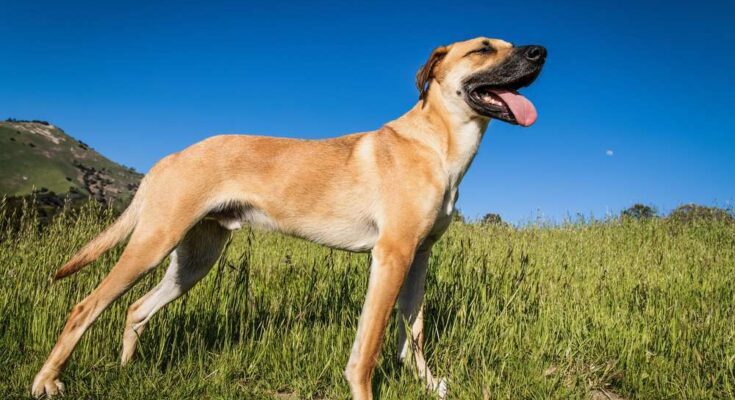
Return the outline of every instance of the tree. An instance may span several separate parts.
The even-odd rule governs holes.
[[[638,220],[649,219],[657,217],[657,211],[652,207],[639,203],[637,203],[632,206],[626,209],[621,212],[621,217],[626,218],[630,218]]]
[[[494,225],[503,226],[507,225],[502,219],[500,215],[495,213],[489,213],[482,217],[482,218],[480,222],[481,224],[486,225]]]

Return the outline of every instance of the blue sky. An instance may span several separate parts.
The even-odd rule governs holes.
[[[640,201],[666,211],[686,201],[727,206],[735,201],[735,79],[735,35],[732,28],[734,1],[673,2],[669,1],[564,2],[560,1],[450,2],[374,2],[348,5],[341,2],[155,2],[26,2],[0,0],[0,118],[47,119],[117,161],[145,171],[159,158],[216,133],[251,133],[310,138],[331,137],[346,133],[373,129],[407,111],[417,100],[413,76],[434,46],[481,35],[502,38],[517,44],[543,44],[550,50],[545,70],[535,85],[523,91],[539,109],[539,122],[526,129],[493,121],[476,159],[461,188],[460,208],[471,218],[495,211],[511,222],[524,222],[540,217],[558,221],[571,214],[603,216]]]

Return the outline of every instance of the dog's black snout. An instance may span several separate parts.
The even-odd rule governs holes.
[[[546,58],[547,53],[546,49],[542,46],[538,46],[532,45],[534,46],[526,46],[526,49],[524,55],[527,60],[536,63],[544,63]]]

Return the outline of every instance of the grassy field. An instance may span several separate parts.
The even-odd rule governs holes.
[[[595,389],[626,398],[655,399],[735,398],[735,225],[721,222],[682,224],[660,220],[618,221],[516,229],[498,226],[454,225],[434,249],[427,286],[427,356],[435,375],[449,378],[449,399],[547,399],[588,398]],[[130,303],[155,285],[165,268],[158,268],[104,313],[81,342],[62,377],[67,386],[67,398],[345,399],[350,395],[341,373],[348,357],[366,287],[368,256],[334,251],[293,239],[245,230],[236,235],[219,263],[197,288],[153,317],[143,336],[135,362],[122,369],[118,364],[125,310]],[[119,247],[82,272],[57,284],[49,281],[53,271],[109,221],[90,209],[75,217],[64,215],[50,226],[40,229],[27,217],[18,232],[0,232],[0,398],[27,397],[33,376],[50,350],[70,310],[102,279],[120,253]],[[429,399],[410,367],[404,369],[394,360],[396,323],[392,322],[374,382],[378,399]]]

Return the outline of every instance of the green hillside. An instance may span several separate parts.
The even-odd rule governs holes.
[[[43,192],[51,191],[59,195],[70,193],[86,195],[101,202],[110,203],[126,202],[134,194],[142,175],[128,168],[109,160],[84,143],[67,134],[61,129],[44,121],[17,121],[11,119],[0,123],[0,195],[17,196],[24,196],[33,192],[34,188]]]

